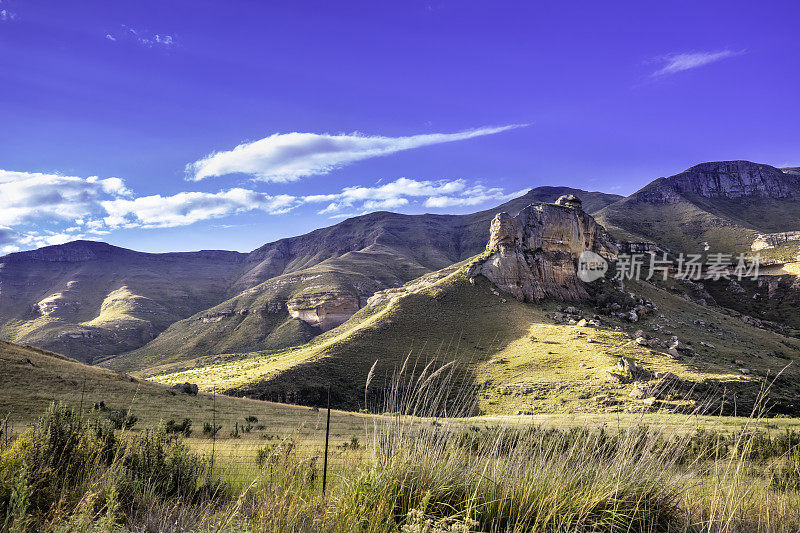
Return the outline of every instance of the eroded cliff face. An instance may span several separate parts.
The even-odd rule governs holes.
[[[579,255],[586,250],[593,252],[609,260],[617,259],[617,245],[601,225],[581,209],[580,201],[573,197],[562,198],[555,204],[537,203],[524,208],[515,218],[506,213],[498,213],[491,223],[491,235],[487,249],[490,255],[473,268],[472,275],[482,274],[502,290],[520,300],[534,302],[549,297],[567,301],[577,301],[589,298],[584,282],[579,279],[577,273]]]
[[[317,295],[305,295],[301,297],[294,297],[287,302],[287,309],[290,315],[322,330],[327,331],[342,324],[360,309],[359,297],[348,294],[322,293]]]

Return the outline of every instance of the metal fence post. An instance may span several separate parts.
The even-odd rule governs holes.
[[[322,494],[325,495],[326,487],[327,474],[328,458],[329,438],[330,430],[330,407],[331,387],[328,383],[327,394],[327,415],[326,432],[325,443],[324,460],[323,471]]]
[[[212,477],[214,473],[213,470],[214,466],[215,446],[217,428],[216,425],[216,388],[214,385],[212,395],[212,425],[211,429],[212,441],[212,446],[211,463],[210,468]]]

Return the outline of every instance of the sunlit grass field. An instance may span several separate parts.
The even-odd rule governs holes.
[[[800,421],[788,419],[698,417],[661,413],[576,416],[463,417],[474,409],[468,396],[452,397],[453,366],[411,372],[406,366],[394,377],[396,385],[379,414],[363,415],[353,425],[332,424],[326,492],[322,493],[324,449],[324,410],[314,411],[291,432],[281,435],[251,417],[253,426],[237,435],[185,436],[159,425],[113,431],[92,413],[83,416],[71,408],[51,406],[43,418],[9,443],[0,441],[0,517],[9,531],[278,531],[459,532],[573,531],[795,532],[800,523]]]

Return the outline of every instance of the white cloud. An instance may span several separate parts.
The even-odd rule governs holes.
[[[84,237],[86,232],[97,233],[103,229],[90,223],[83,229],[84,219],[95,221],[106,214],[101,202],[121,198],[126,198],[132,195],[121,179],[112,177],[104,179],[94,176],[86,178],[54,174],[23,172],[0,170],[0,196],[3,200],[3,207],[0,211],[0,251],[6,253],[13,248],[58,244]]]
[[[0,12],[0,21],[14,21],[17,17],[16,13],[6,9],[1,9]]]
[[[0,196],[3,200],[3,207],[0,211],[0,252],[16,251],[20,246],[29,247],[64,243],[73,240],[104,235],[117,228],[150,228],[183,226],[197,222],[255,210],[259,210],[272,214],[284,213],[301,204],[301,200],[289,195],[270,195],[246,189],[236,188],[215,193],[197,192],[183,192],[170,196],[157,195],[136,197],[119,178],[81,177],[0,170]]]
[[[295,197],[287,195],[272,196],[247,189],[236,188],[216,193],[194,192],[183,192],[170,196],[155,195],[131,199],[118,199],[101,203],[108,214],[103,221],[110,227],[138,227],[151,228],[184,226],[203,220],[213,219],[254,210],[261,210],[271,214],[279,214],[287,212],[299,204]]]
[[[116,178],[101,179],[97,177],[84,178],[54,174],[19,172],[0,170],[0,198],[3,198],[3,207],[0,211],[0,225],[9,226],[31,223],[44,220],[72,221],[84,215],[96,216],[103,213],[100,201],[120,197],[125,197],[131,194],[120,179]]]
[[[716,62],[724,59],[742,54],[742,51],[722,50],[720,51],[696,52],[676,54],[665,56],[658,59],[665,64],[658,70],[651,74],[651,77],[661,77],[696,68]]]
[[[105,36],[105,38],[111,41],[115,41],[117,40],[114,36],[109,33],[108,32]]]
[[[488,188],[480,184],[468,187],[465,179],[429,181],[400,178],[392,182],[372,187],[355,186],[343,189],[340,193],[313,195],[302,197],[303,203],[329,203],[317,214],[327,214],[334,218],[340,218],[344,212],[351,213],[354,209],[363,212],[379,210],[396,209],[410,204],[412,199],[420,200],[425,207],[438,208],[457,206],[474,206],[491,201],[502,202],[524,194],[528,189],[507,194],[500,188]]]
[[[333,170],[358,161],[425,146],[468,139],[501,132],[522,126],[516,124],[498,127],[486,127],[449,134],[434,133],[403,137],[368,136],[357,133],[336,135],[292,132],[285,134],[275,134],[260,140],[242,144],[229,151],[216,152],[186,166],[187,178],[196,181],[211,177],[234,173],[248,174],[261,181],[270,182],[283,182],[294,181],[306,176],[325,174]]]

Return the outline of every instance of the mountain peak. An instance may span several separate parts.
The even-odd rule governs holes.
[[[47,246],[38,249],[13,253],[0,258],[0,262],[35,261],[60,262],[75,262],[95,260],[101,257],[128,253],[132,251],[123,248],[117,247],[101,241],[77,240],[62,244]]]
[[[774,198],[786,198],[800,196],[800,179],[769,165],[739,160],[735,161],[722,161],[702,163],[694,166],[681,173],[665,179],[679,194],[690,194],[708,198],[738,198],[746,196],[756,196]]]

